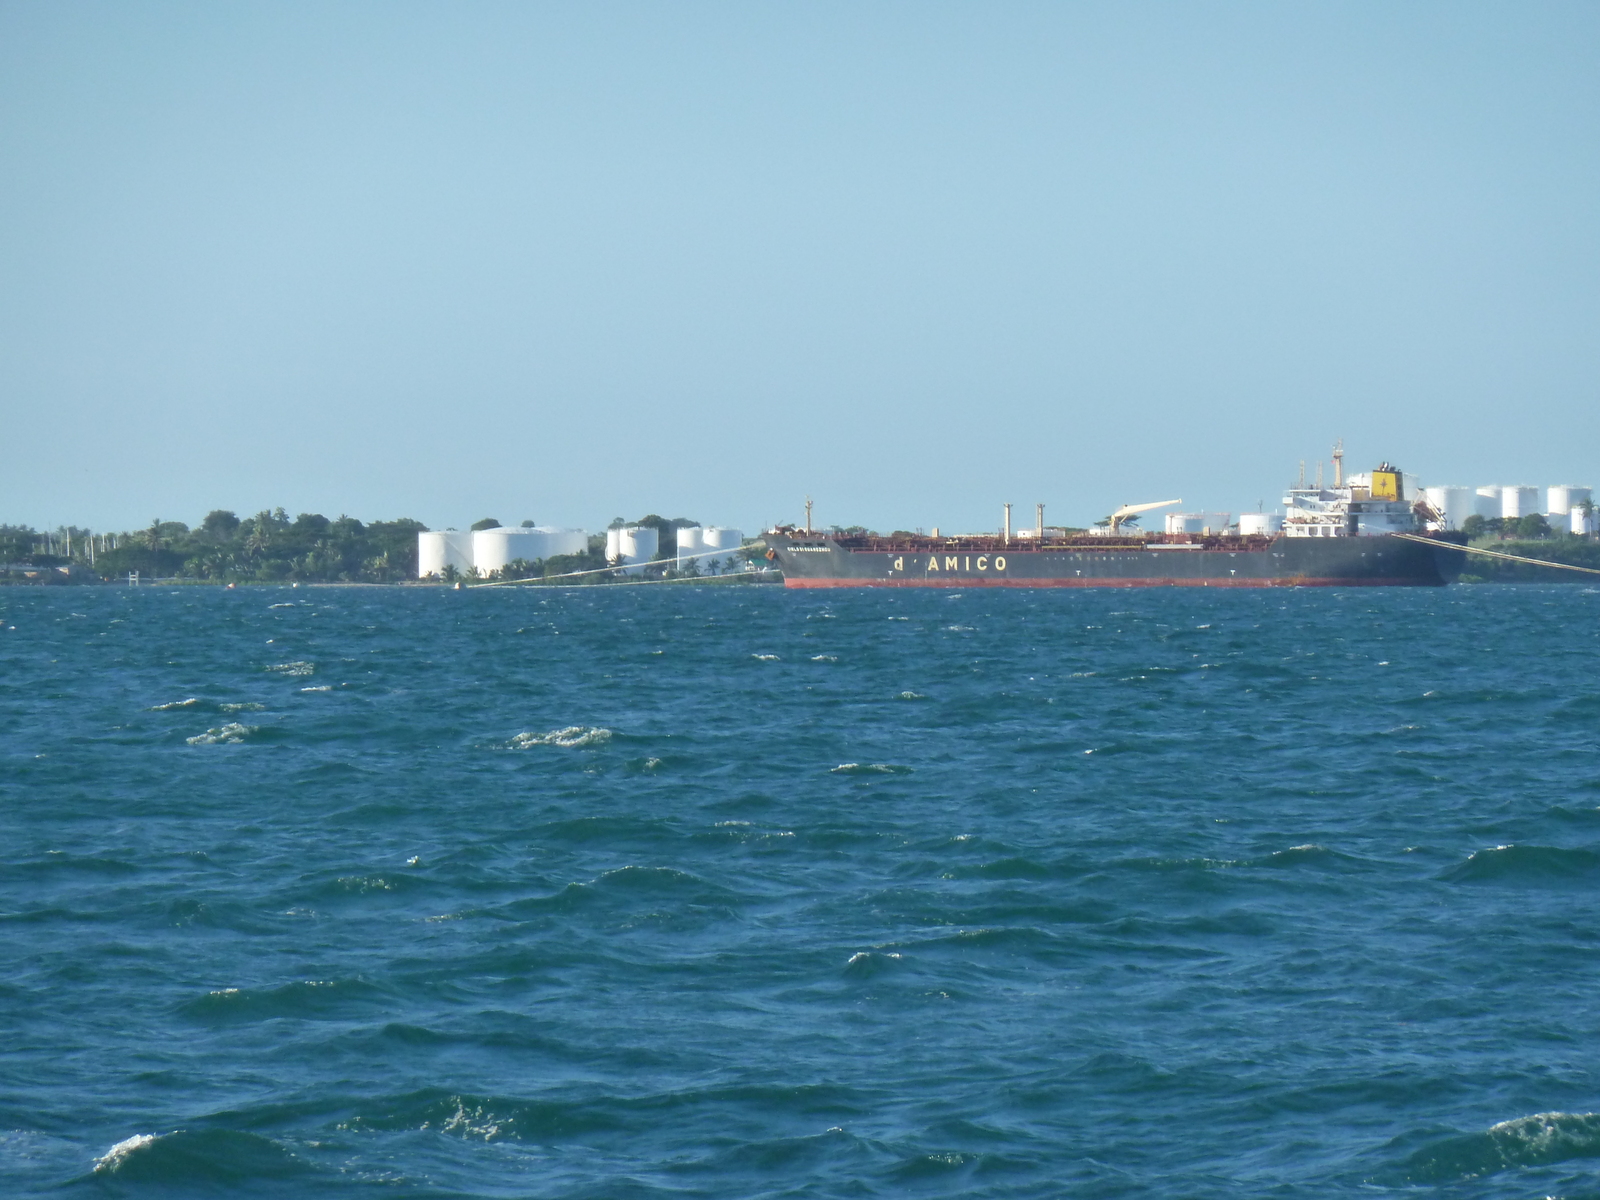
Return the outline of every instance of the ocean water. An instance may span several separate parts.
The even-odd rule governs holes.
[[[819,593],[757,587],[454,591],[380,588],[7,590],[0,596],[0,1191],[15,1196],[732,1197],[1571,1197],[1600,1195],[1600,601],[1587,587],[1458,587],[1445,590]]]

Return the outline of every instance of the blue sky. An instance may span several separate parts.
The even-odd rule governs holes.
[[[799,517],[808,492],[823,523],[992,529],[1006,500],[1081,524],[1122,503],[1182,496],[1193,509],[1252,509],[1343,436],[1355,469],[1387,458],[1438,484],[1600,482],[1600,7],[1588,4],[108,4],[0,3],[0,521],[118,528],[264,506],[461,525],[483,515],[590,527],[651,511],[750,528]]]

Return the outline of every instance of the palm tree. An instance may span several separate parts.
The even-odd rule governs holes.
[[[271,541],[268,527],[272,516],[264,510],[257,514],[253,521],[252,530],[245,544],[247,552],[253,557],[258,557],[267,549]]]

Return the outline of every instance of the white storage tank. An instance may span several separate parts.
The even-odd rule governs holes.
[[[1591,488],[1572,485],[1558,485],[1547,488],[1547,503],[1546,512],[1551,515],[1566,515],[1575,508],[1592,499]]]
[[[1501,502],[1500,497],[1502,489],[1498,486],[1477,487],[1474,502],[1474,514],[1487,519],[1501,517]]]
[[[468,531],[445,530],[441,531],[424,531],[418,533],[418,578],[426,578],[430,576],[442,577],[447,566],[454,566],[457,571],[464,574],[473,564],[472,533]]]
[[[1499,516],[1506,519],[1515,519],[1530,515],[1537,511],[1539,495],[1538,488],[1530,486],[1508,486],[1501,489],[1500,497],[1501,503]]]
[[[1446,529],[1459,530],[1467,519],[1476,512],[1476,495],[1471,488],[1456,486],[1433,486],[1426,489],[1424,494],[1428,504],[1442,515]]]
[[[692,557],[703,548],[703,529],[698,526],[687,526],[676,529],[676,544],[677,564],[680,569],[685,566],[687,561],[699,561]]]
[[[654,559],[659,547],[659,535],[656,529],[642,527],[627,527],[608,531],[607,548],[607,563],[621,562],[629,574],[641,574],[645,564]]]
[[[472,549],[473,561],[480,573],[486,575],[502,570],[510,563],[519,559],[532,563],[546,556],[544,549],[546,539],[540,531],[529,528],[496,527],[472,532]]]
[[[1188,513],[1167,513],[1165,517],[1165,532],[1169,534],[1197,534],[1201,532],[1207,520],[1204,514]]]
[[[702,543],[705,549],[737,550],[742,544],[743,539],[741,530],[725,527],[708,527],[702,531]]]
[[[1586,536],[1593,534],[1597,531],[1597,520],[1600,516],[1594,509],[1587,511],[1581,507],[1575,506],[1569,510],[1569,522],[1570,532],[1575,535]]]
[[[1282,530],[1284,523],[1284,517],[1276,513],[1258,513],[1242,513],[1239,519],[1239,531],[1241,536],[1273,536]]]
[[[585,530],[542,526],[537,526],[528,531],[539,536],[538,549],[540,559],[586,553],[588,546],[588,534]]]

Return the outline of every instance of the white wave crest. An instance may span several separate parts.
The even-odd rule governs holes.
[[[239,744],[256,731],[257,727],[248,726],[237,722],[209,729],[204,733],[187,738],[187,744],[195,746],[222,744]]]
[[[567,748],[596,746],[608,742],[613,736],[611,729],[583,726],[571,726],[542,733],[526,732],[517,734],[508,742],[512,749],[523,749],[535,746],[552,745]]]
[[[271,665],[265,668],[266,672],[282,674],[293,677],[311,676],[315,670],[315,665],[311,662],[299,660]]]
[[[155,1142],[158,1136],[154,1134],[138,1134],[125,1139],[112,1146],[106,1153],[95,1160],[94,1172],[115,1172],[129,1155]]]
[[[191,697],[180,701],[171,702],[150,707],[147,711],[170,711],[191,708],[197,706],[200,702],[198,698]]]
[[[264,711],[265,706],[255,702],[242,702],[238,703],[229,703],[218,705],[219,710],[226,713],[232,713],[244,711]]]

